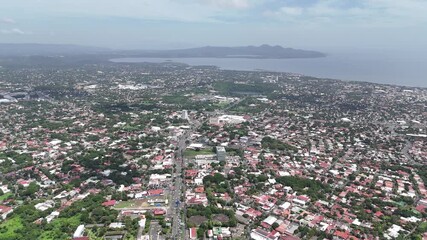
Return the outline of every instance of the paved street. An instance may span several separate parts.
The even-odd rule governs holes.
[[[170,209],[169,213],[173,216],[172,225],[172,239],[180,239],[183,230],[180,227],[183,220],[181,217],[181,211],[185,207],[181,200],[181,195],[184,191],[183,180],[181,176],[183,172],[182,168],[183,160],[183,153],[186,146],[185,142],[190,138],[190,132],[186,132],[179,140],[178,144],[178,148],[176,152],[175,159],[175,164],[176,170],[174,175],[175,177],[174,187],[172,191],[172,197],[170,205]]]
[[[186,148],[186,141],[189,140],[194,131],[201,127],[203,123],[207,122],[209,121],[209,117],[202,122],[194,119],[190,119],[189,121],[191,129],[187,131],[179,138],[177,151],[176,149],[175,154],[175,171],[174,176],[175,178],[174,185],[171,192],[172,196],[168,212],[170,217],[172,217],[172,229],[171,233],[172,239],[181,239],[183,234],[186,230],[185,219],[182,219],[181,212],[186,216],[185,202],[181,202],[181,197],[185,192],[185,185],[182,178],[183,173],[184,157],[184,152]],[[215,113],[212,115],[218,115],[235,106],[247,98],[243,98],[231,104],[220,112]]]
[[[161,235],[160,237],[161,227],[158,222],[152,221],[154,222],[151,222],[149,234],[150,238],[150,240],[162,240],[164,239]]]

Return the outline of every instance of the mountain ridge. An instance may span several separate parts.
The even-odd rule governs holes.
[[[273,46],[265,44],[258,46],[247,46],[227,47],[209,46],[193,48],[162,50],[115,50],[106,48],[85,46],[68,44],[49,44],[27,43],[20,44],[10,43],[0,43],[0,56],[30,56],[39,55],[43,56],[60,55],[73,55],[96,54],[103,54],[124,57],[136,57],[159,58],[258,58],[271,59],[294,58],[314,58],[325,57],[326,54],[316,51],[288,48],[277,45]]]
[[[135,52],[136,55],[143,57],[178,58],[263,58],[270,59],[293,58],[312,58],[325,57],[326,54],[316,51],[305,50],[290,48],[284,48],[278,45],[272,46],[266,44],[258,46],[250,46],[228,47],[207,46],[203,47],[171,50],[158,50]]]

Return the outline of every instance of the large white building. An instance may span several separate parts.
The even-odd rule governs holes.
[[[221,146],[217,146],[216,149],[217,157],[218,161],[225,161],[226,157],[226,152],[225,148]]]
[[[211,118],[210,121],[211,124],[239,124],[247,121],[246,120],[244,117],[245,116],[231,115],[222,115],[220,116],[215,118]]]

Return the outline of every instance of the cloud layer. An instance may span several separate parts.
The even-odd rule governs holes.
[[[21,0],[3,1],[1,8],[7,16],[0,15],[0,30],[3,35],[0,41],[19,42],[23,41],[86,44],[93,45],[92,41],[107,46],[129,47],[127,46],[145,47],[143,43],[151,42],[156,44],[160,42],[187,43],[191,45],[237,45],[270,43],[302,48],[323,45],[360,45],[358,44],[381,46],[387,44],[394,46],[427,42],[427,31],[425,27],[427,20],[427,0],[119,0],[54,0],[39,0],[35,1]],[[25,36],[31,33],[31,37]]]
[[[2,18],[0,19],[0,23],[7,24],[12,24],[16,23],[15,20],[7,17]]]

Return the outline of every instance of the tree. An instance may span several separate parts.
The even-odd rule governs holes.
[[[280,225],[276,222],[275,221],[272,225],[272,229],[277,229],[279,226]]]
[[[201,227],[200,226],[197,230],[197,238],[199,239],[203,239],[204,237],[204,235],[205,229]]]

